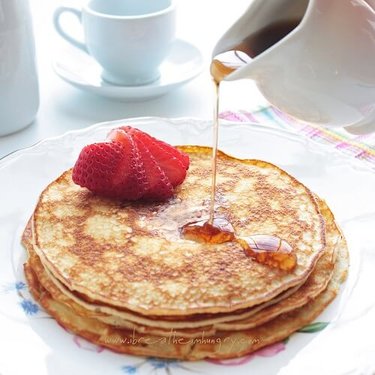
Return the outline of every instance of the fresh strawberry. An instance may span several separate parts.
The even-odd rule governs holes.
[[[130,126],[124,126],[119,128],[122,129],[129,133],[129,134],[136,133],[139,135],[142,135],[143,138],[147,138],[150,142],[153,141],[157,143],[160,148],[169,154],[178,159],[182,163],[186,170],[189,168],[190,160],[189,161],[189,156],[171,145],[165,142],[155,138],[144,132],[136,128],[134,128]],[[148,144],[149,143],[144,141],[144,143]]]
[[[91,144],[83,148],[73,169],[73,181],[77,184],[88,189],[97,194],[112,198],[131,200],[136,200],[143,196],[149,188],[145,170],[136,145],[131,137],[124,137],[123,142],[108,142]]]
[[[151,200],[164,200],[172,196],[174,187],[182,183],[186,176],[186,171],[189,166],[189,157],[185,154],[164,142],[160,141],[137,129],[126,126],[111,131],[109,135],[109,141],[90,145],[83,148],[73,169],[73,181],[77,184],[88,189],[97,194],[112,198],[127,200],[136,200],[140,199]]]
[[[144,194],[143,198],[148,199],[162,200],[171,197],[173,194],[173,187],[167,176],[157,163],[155,159],[149,151],[142,142],[135,141],[140,154],[146,171],[146,175],[148,180],[149,188]]]
[[[109,134],[109,138],[121,142],[122,137],[121,134],[126,133],[130,135],[135,140],[136,144],[142,143],[150,152],[160,167],[164,172],[173,186],[175,187],[182,183],[186,176],[186,171],[189,166],[189,157],[185,154],[172,146],[153,137],[135,128],[129,126],[125,126],[114,130]]]
[[[137,133],[147,138],[151,141],[152,140],[158,144],[160,148],[164,150],[175,157],[176,158],[181,161],[187,171],[189,167],[190,160],[188,155],[169,144],[165,142],[155,138],[144,132],[136,128],[134,128],[130,126],[124,126],[119,128],[127,132],[128,134]]]

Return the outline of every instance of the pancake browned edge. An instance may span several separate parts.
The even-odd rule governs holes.
[[[198,360],[206,358],[217,358],[221,359],[239,357],[284,339],[316,318],[337,295],[341,284],[345,280],[348,266],[348,254],[345,240],[342,239],[339,248],[339,252],[333,275],[326,289],[314,299],[301,307],[283,314],[268,322],[252,329],[231,332],[219,331],[210,336],[202,336],[198,338],[185,338],[172,334],[168,337],[138,333],[134,330],[127,330],[108,325],[96,319],[83,317],[75,313],[73,309],[64,304],[53,299],[48,291],[40,284],[37,276],[28,263],[25,264],[25,273],[31,293],[50,315],[54,317],[62,326],[92,342],[120,353],[167,358],[173,358],[185,360]]]
[[[51,264],[43,258],[43,253],[33,239],[34,234],[30,224],[26,228],[23,237],[23,242],[29,253],[29,259],[25,266],[25,272],[30,290],[36,300],[64,327],[96,344],[106,347],[118,352],[137,355],[190,360],[197,360],[205,358],[229,358],[238,357],[285,338],[317,317],[338,293],[340,284],[345,279],[348,266],[348,253],[346,243],[334,221],[334,217],[324,202],[319,201],[318,216],[320,212],[325,220],[327,241],[323,250],[318,252],[305,278],[300,278],[300,284],[288,285],[279,289],[279,294],[268,295],[269,298],[250,305],[247,309],[223,309],[224,313],[198,314],[188,314],[175,316],[169,315],[143,315],[150,325],[145,326],[137,321],[142,315],[137,311],[132,311],[91,299],[86,296],[71,290],[57,279]],[[183,323],[189,323],[190,318],[194,324],[205,324],[214,318],[220,314],[222,321],[192,328],[185,328]],[[117,319],[124,312],[133,320]],[[181,327],[178,331],[167,329],[179,323]],[[270,168],[268,163],[259,162],[255,165]],[[165,329],[157,324],[164,319]],[[248,315],[243,319],[244,312]]]

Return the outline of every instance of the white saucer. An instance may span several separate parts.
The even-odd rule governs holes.
[[[129,101],[137,101],[149,99],[166,94],[168,92],[186,83],[195,77],[202,71],[203,63],[203,59],[199,50],[191,44],[178,38],[174,43],[170,53],[160,68],[161,77],[156,81],[149,84],[138,86],[120,86],[114,85],[102,80],[101,73],[101,68],[95,60],[88,54],[76,48],[71,47],[58,57],[53,64],[54,70],[61,78],[75,87],[101,96]]]

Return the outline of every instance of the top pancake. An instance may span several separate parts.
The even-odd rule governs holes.
[[[260,264],[248,257],[237,243],[205,244],[184,240],[180,235],[180,229],[184,224],[208,216],[210,188],[211,149],[200,147],[183,147],[184,151],[190,153],[191,165],[187,178],[177,191],[175,197],[164,203],[126,203],[102,198],[74,184],[71,179],[71,171],[66,172],[48,186],[42,194],[35,211],[33,221],[36,250],[45,265],[55,277],[70,289],[82,293],[92,299],[145,314],[162,315],[185,315],[203,313],[229,312],[264,302],[304,280],[312,270],[324,247],[324,224],[316,202],[309,190],[285,172],[273,165],[262,161],[235,159],[220,152],[218,167],[216,216],[224,216],[231,222],[237,235],[267,234],[277,236],[289,242],[297,256],[298,264],[294,271],[289,273]]]

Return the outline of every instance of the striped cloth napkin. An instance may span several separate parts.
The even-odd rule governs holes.
[[[237,112],[225,111],[220,114],[220,118],[232,121],[246,122],[250,122],[262,124],[275,128],[281,128],[294,131],[316,141],[327,145],[362,161],[367,164],[375,171],[375,132],[367,135],[354,136],[344,130],[339,128],[329,129],[318,126],[305,123],[292,118],[284,113],[271,106],[266,106],[252,112],[242,111]]]

